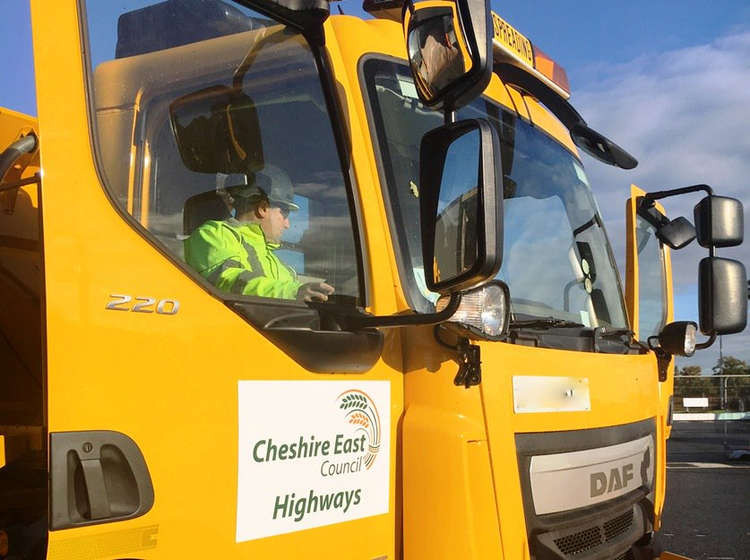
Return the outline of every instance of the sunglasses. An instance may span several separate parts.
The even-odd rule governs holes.
[[[278,208],[283,218],[288,218],[289,214],[290,214],[290,208],[287,206],[282,205],[278,204],[271,204],[272,209],[273,208]]]

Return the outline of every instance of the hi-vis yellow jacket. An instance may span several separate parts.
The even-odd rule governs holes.
[[[282,262],[274,252],[280,246],[267,240],[260,226],[254,223],[243,223],[233,219],[223,221],[209,220],[195,230],[184,242],[186,261],[210,282],[223,291],[239,294],[285,299],[295,299],[300,285],[294,270]]]

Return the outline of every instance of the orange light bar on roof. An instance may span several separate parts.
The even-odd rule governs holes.
[[[515,65],[523,68],[549,85],[561,96],[567,100],[570,96],[570,87],[565,70],[522,34],[497,14],[492,11],[493,27],[493,49],[495,58],[503,60],[513,59]]]
[[[533,44],[535,67],[538,71],[565,91],[570,96],[570,88],[568,78],[565,69],[548,56],[537,46]]]

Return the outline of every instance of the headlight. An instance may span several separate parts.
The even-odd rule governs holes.
[[[459,307],[453,316],[447,321],[446,326],[454,326],[466,331],[475,337],[486,338],[495,340],[503,337],[508,326],[509,312],[509,292],[507,286],[499,281],[493,281],[483,286],[463,293]],[[445,308],[450,298],[442,295],[436,304],[436,310],[440,311]]]

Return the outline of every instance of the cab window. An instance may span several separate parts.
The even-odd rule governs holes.
[[[313,53],[302,34],[259,13],[234,3],[208,0],[200,3],[133,0],[116,2],[85,1],[94,138],[101,177],[113,202],[202,283],[222,297],[245,299],[260,304],[283,300],[294,303],[335,294],[359,301],[363,298],[350,191],[341,165]]]
[[[638,258],[638,311],[638,329],[639,339],[645,341],[650,337],[658,335],[666,321],[667,308],[665,270],[662,244],[656,236],[656,231],[654,226],[639,215],[636,215],[636,238]]]

